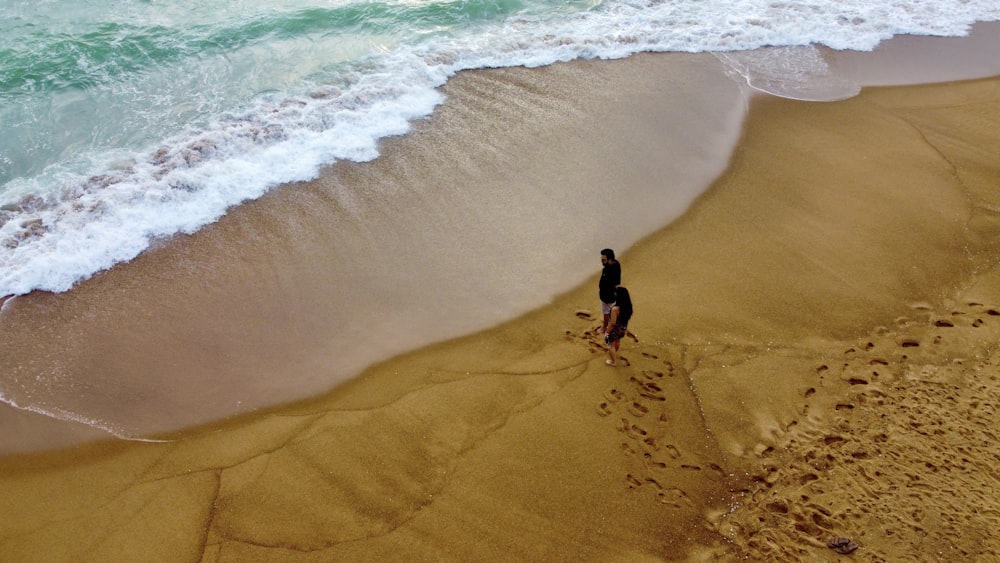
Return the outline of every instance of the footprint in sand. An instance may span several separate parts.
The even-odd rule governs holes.
[[[597,411],[600,416],[609,416],[612,412],[608,407],[608,403],[602,402],[597,406]]]
[[[641,417],[648,413],[649,409],[645,406],[637,402],[633,402],[628,408],[628,411],[632,414],[637,417]]]
[[[660,469],[664,469],[667,467],[667,463],[659,462],[653,459],[652,455],[648,453],[644,453],[643,457],[650,466],[656,468]]]
[[[784,514],[787,514],[789,511],[789,507],[787,503],[783,500],[779,499],[766,504],[765,507],[769,512]]]
[[[634,424],[630,426],[628,433],[631,436],[637,439],[641,439],[643,437],[647,436],[648,433],[642,428]]]
[[[621,432],[627,432],[630,425],[629,420],[624,417],[620,418],[620,423],[616,425],[617,429]]]
[[[630,489],[632,489],[640,487],[642,483],[636,478],[630,474],[626,474],[626,480]]]
[[[638,389],[641,396],[658,401],[666,401],[665,397],[661,393],[662,389],[657,385],[653,383],[646,383],[634,377],[630,377],[630,382],[634,384]]]
[[[662,503],[677,508],[681,508],[685,505],[689,506],[693,506],[693,503],[686,493],[674,487],[660,491],[657,495],[658,500]]]
[[[645,430],[638,426],[630,423],[628,419],[624,418],[620,418],[621,422],[617,427],[619,431],[624,433],[631,438],[637,440],[641,440],[648,434]]]
[[[813,481],[819,480],[819,476],[814,473],[807,473],[799,476],[799,481],[800,485],[805,485]]]
[[[614,388],[612,388],[605,393],[605,397],[608,401],[613,403],[618,402],[624,399],[625,397],[624,393]]]
[[[666,398],[664,396],[645,391],[639,391],[640,396],[653,400],[660,401],[666,401]]]
[[[708,465],[709,469],[715,472],[721,476],[725,476],[725,472],[722,467],[717,464],[713,463],[709,463]]]
[[[642,352],[643,357],[651,359],[658,359],[658,356],[655,355],[650,353],[644,352]]]

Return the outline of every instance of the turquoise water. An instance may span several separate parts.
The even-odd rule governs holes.
[[[166,4],[158,2],[107,2],[87,9],[69,2],[19,3],[4,30],[1,54],[4,64],[0,78],[3,106],[0,182],[39,174],[47,167],[94,149],[139,149],[193,125],[203,127],[228,110],[238,110],[267,93],[295,93],[348,80],[349,66],[366,63],[374,71],[379,58],[405,44],[411,47],[466,33],[514,15],[543,18],[586,10],[589,3],[541,3],[529,7],[519,2],[369,3],[335,2],[250,3],[177,1]]]
[[[231,206],[259,196],[278,184],[313,178],[323,166],[341,160],[366,161],[377,157],[378,139],[406,133],[412,120],[429,115],[442,99],[436,88],[462,69],[518,65],[536,66],[583,57],[617,58],[642,51],[724,52],[740,73],[763,73],[773,88],[801,91],[840,87],[823,85],[824,63],[807,46],[820,43],[837,49],[867,50],[897,33],[963,36],[972,22],[1000,20],[1000,6],[993,0],[859,0],[835,2],[743,0],[611,1],[481,0],[443,2],[104,0],[93,2],[7,0],[0,27],[0,296],[39,290],[64,291],[98,271],[136,256],[158,237],[195,230],[217,219]],[[754,50],[764,46],[802,46],[758,56]]]

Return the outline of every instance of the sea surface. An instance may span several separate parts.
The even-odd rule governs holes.
[[[322,167],[341,160],[367,161],[378,157],[378,139],[407,132],[413,120],[429,115],[443,99],[437,88],[462,69],[542,65],[579,58],[618,58],[644,51],[712,52],[757,88],[802,99],[833,99],[854,94],[858,86],[830,76],[816,44],[839,50],[869,50],[895,34],[963,36],[974,22],[1000,20],[1000,4],[993,0],[852,0],[833,2],[793,0],[562,0],[357,1],[287,0],[102,0],[84,3],[65,0],[6,0],[0,20],[0,296],[19,295],[35,290],[65,291],[99,271],[138,255],[159,237],[192,232],[218,219],[229,207],[260,196],[279,184],[314,178]]]
[[[996,75],[1000,26],[976,36],[974,23],[1000,21],[996,0],[788,2],[774,0],[353,2],[349,1],[127,0],[7,0],[0,9],[0,417],[0,453],[59,446],[99,436],[141,439],[324,392],[379,361],[430,343],[472,333],[542,306],[599,269],[598,249],[627,247],[678,217],[724,168],[746,108],[746,90],[817,102],[852,97],[864,85]],[[629,67],[589,64],[548,66],[561,60],[622,58],[644,52],[678,54],[634,58]],[[968,38],[913,44],[911,36],[962,37]],[[170,252],[143,252],[181,240]],[[880,62],[862,65],[873,49]],[[502,69],[491,73],[457,73],[484,68]]]

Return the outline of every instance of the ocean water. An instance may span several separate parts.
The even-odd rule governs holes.
[[[99,271],[135,257],[160,237],[193,232],[219,218],[232,206],[258,197],[279,184],[315,178],[321,168],[341,160],[367,161],[378,157],[378,140],[407,132],[413,120],[430,115],[443,98],[437,89],[460,70],[490,67],[537,66],[579,58],[619,58],[643,51],[711,52],[757,89],[802,99],[834,99],[853,95],[859,86],[831,75],[815,46],[866,51],[896,34],[963,36],[974,22],[1000,20],[1000,4],[992,0],[851,0],[838,2],[754,0],[458,0],[454,1],[254,0],[102,0],[84,3],[64,0],[6,0],[0,29],[0,296],[21,295],[36,290],[63,292]]]

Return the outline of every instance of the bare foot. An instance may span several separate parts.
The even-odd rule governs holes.
[[[610,360],[606,360],[606,364],[612,367],[616,367],[617,365],[616,363],[609,359]]]

